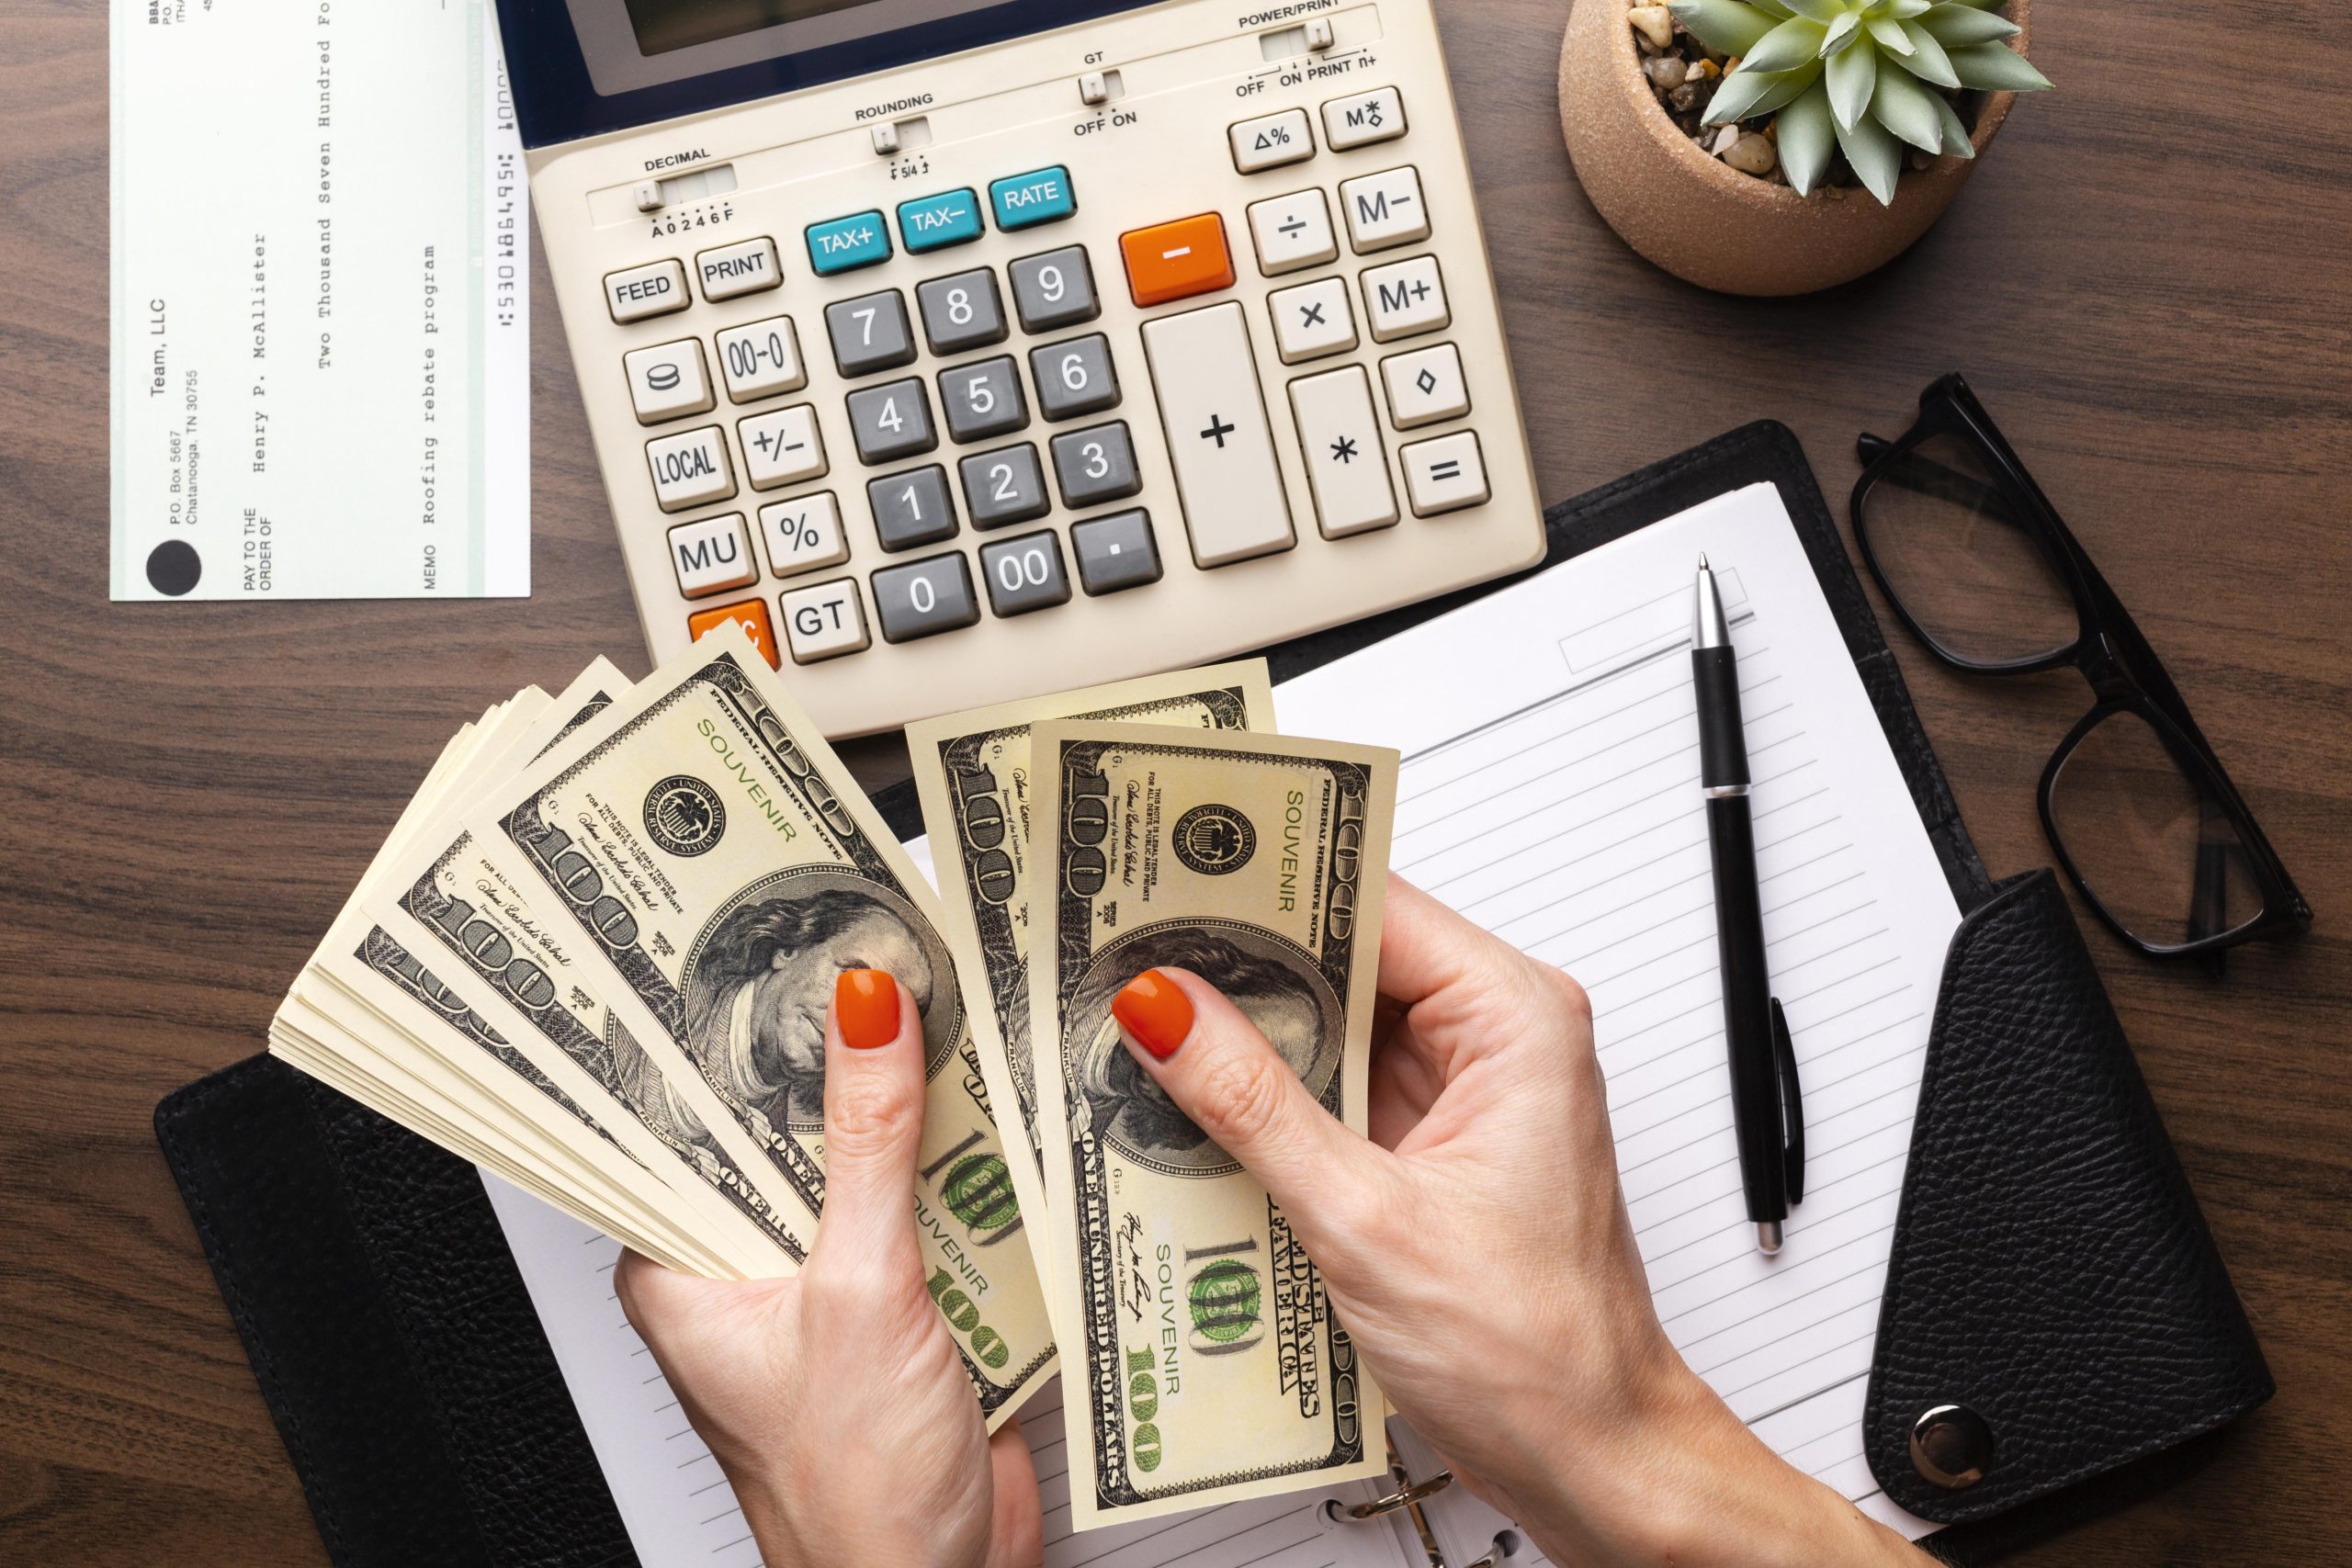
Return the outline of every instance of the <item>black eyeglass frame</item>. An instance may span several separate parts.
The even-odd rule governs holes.
[[[2123,941],[2154,957],[2201,955],[2312,923],[2312,913],[2154,649],[1958,372],[1939,378],[1920,394],[1918,419],[1893,443],[1865,433],[1857,441],[1864,467],[1851,495],[1849,517],[1866,565],[1898,617],[1931,653],[1947,664],[1970,673],[1997,676],[2032,673],[2071,665],[2094,688],[2095,705],[2062,739],[2042,772],[2036,801],[2047,840],[2066,875],[2100,919]],[[2066,847],[2052,809],[2053,788],[2064,764],[2086,736],[2117,712],[2130,712],[2147,723],[2206,800],[2218,803],[2245,851],[2263,905],[2252,919],[2225,931],[2177,943],[2156,943],[2133,932],[2089,885]],[[1986,516],[2023,525],[2073,599],[2078,625],[2073,640],[2046,653],[2007,660],[1980,660],[1953,651],[1912,615],[1875,554],[1867,520],[1866,499],[1899,458],[1938,434],[1953,434],[1970,445],[2015,513],[2013,519],[1987,510]],[[2198,897],[2204,898],[2216,868],[2199,859]]]

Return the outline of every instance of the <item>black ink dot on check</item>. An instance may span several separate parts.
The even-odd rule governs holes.
[[[147,578],[155,591],[165,595],[177,596],[187,593],[197,585],[201,576],[202,562],[196,549],[184,540],[170,540],[157,546],[151,553],[146,563]]]

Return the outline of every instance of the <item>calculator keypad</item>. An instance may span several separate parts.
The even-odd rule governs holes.
[[[1028,423],[1028,412],[1012,356],[1003,355],[941,371],[938,378],[942,408],[951,438],[960,445],[1016,431]]]
[[[866,486],[878,541],[885,551],[896,552],[953,537],[958,525],[949,495],[944,468],[934,465],[871,479]]]
[[[716,339],[721,368],[730,401],[747,403],[798,389],[808,383],[794,323],[789,316],[778,316],[720,332]]]
[[[1001,616],[1011,616],[1065,604],[1071,592],[1057,537],[1051,528],[983,546],[978,555],[992,612]]]
[[[881,569],[871,574],[877,615],[885,641],[901,643],[972,625],[980,617],[967,560],[961,553],[948,553],[909,564]]]
[[[846,398],[854,441],[861,462],[875,465],[931,451],[938,445],[924,382],[912,378],[852,391]]]
[[[1044,516],[1050,509],[1035,446],[1023,443],[962,457],[958,465],[967,512],[975,529],[987,530]]]
[[[917,287],[918,308],[926,338],[933,354],[946,355],[1002,342],[1009,334],[1001,294],[992,270],[985,267],[925,281]]]
[[[739,433],[743,446],[747,479],[754,490],[768,491],[824,475],[829,466],[811,405],[804,403],[739,421]]]
[[[1017,311],[1023,331],[1034,333],[1046,332],[1091,321],[1101,312],[1087,252],[1080,246],[1069,246],[1014,260],[1009,269]]]
[[[1128,426],[1122,421],[1057,434],[1051,443],[1055,470],[1065,505],[1076,511],[1134,494],[1142,487]]]
[[[903,297],[897,289],[891,289],[833,303],[826,308],[826,321],[837,367],[843,377],[853,378],[913,363],[917,354]]]
[[[821,491],[761,506],[757,514],[767,558],[775,575],[782,579],[845,561],[849,554],[836,496],[832,491]]]
[[[1096,333],[1033,349],[1028,358],[1043,417],[1052,423],[1115,407],[1122,397],[1106,336]]]
[[[700,340],[691,338],[634,351],[624,357],[634,408],[640,423],[650,425],[708,411],[716,404]]]
[[[1403,95],[1380,86],[1229,125],[1227,150],[1255,199],[1121,231],[1115,248],[1071,243],[961,267],[944,256],[820,307],[825,344],[847,387],[778,408],[810,384],[799,329],[815,326],[819,300],[627,351],[623,368],[639,423],[689,423],[726,400],[743,409],[722,423],[647,434],[654,499],[665,513],[737,506],[666,525],[667,550],[681,598],[719,601],[693,614],[691,630],[739,621],[769,655],[808,664],[1010,616],[1149,586],[1166,572],[1153,517],[1139,505],[1052,525],[1044,519],[1130,502],[1144,491],[1161,442],[1176,484],[1170,505],[1194,567],[1209,570],[1295,548],[1303,515],[1333,542],[1479,505],[1491,492],[1476,434],[1442,426],[1471,412],[1461,348],[1425,338],[1453,324],[1438,258],[1402,251],[1433,233],[1418,164],[1371,169],[1336,155],[1407,135]],[[1063,220],[1078,210],[1068,170],[1055,166],[939,191],[805,227],[801,239],[820,279]],[[616,321],[634,321],[787,288],[775,238],[757,236],[607,275],[605,297]],[[1175,306],[1122,331],[1088,330],[1104,312],[1093,260],[1114,265],[1138,307]],[[790,492],[829,475],[824,433],[843,418],[857,465],[851,483],[741,503],[738,490]],[[1282,286],[1217,300],[1238,280],[1229,221],[1243,222],[1255,274]],[[1146,371],[1150,417],[1121,416],[1122,374]],[[1317,364],[1394,343],[1385,356]],[[964,521],[986,537],[955,549]],[[1289,493],[1283,466],[1306,484]]]

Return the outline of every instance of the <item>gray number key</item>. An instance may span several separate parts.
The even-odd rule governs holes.
[[[1066,506],[1076,510],[1132,495],[1142,488],[1126,423],[1121,421],[1055,435],[1051,444],[1055,468]]]
[[[894,289],[837,302],[827,307],[825,314],[835,360],[842,376],[853,378],[912,363],[917,355],[902,295]]]
[[[947,431],[960,444],[1020,429],[1029,421],[1013,359],[1009,355],[941,371],[937,377]]]
[[[894,552],[951,537],[958,528],[943,467],[934,466],[874,478],[867,482],[869,502],[882,549]]]
[[[994,272],[985,267],[923,282],[917,287],[918,304],[926,337],[933,354],[948,355],[1000,342],[1010,335]]]
[[[1043,415],[1051,422],[1114,407],[1121,396],[1106,337],[1099,333],[1038,347],[1030,351],[1031,368]]]
[[[1085,249],[1070,246],[1013,261],[1010,266],[1016,311],[1025,332],[1043,332],[1093,320],[1101,311]]]
[[[1057,538],[1051,529],[983,546],[979,555],[992,611],[1000,616],[1010,616],[1066,603],[1071,594]]]
[[[1159,581],[1161,569],[1148,513],[1139,508],[1073,525],[1070,531],[1081,585],[1089,595],[1103,594]]]
[[[1025,443],[964,457],[958,464],[968,513],[976,529],[987,530],[1044,515],[1049,508],[1036,447]]]
[[[908,378],[848,393],[847,402],[854,444],[861,460],[869,466],[930,451],[938,445],[927,393],[920,378]]]
[[[952,552],[923,560],[876,570],[870,579],[884,638],[892,644],[903,642],[972,625],[980,617],[967,559],[961,553]]]

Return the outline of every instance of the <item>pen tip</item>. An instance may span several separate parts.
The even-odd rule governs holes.
[[[1701,552],[1698,558],[1698,570],[1709,570],[1708,559],[1704,552]]]

